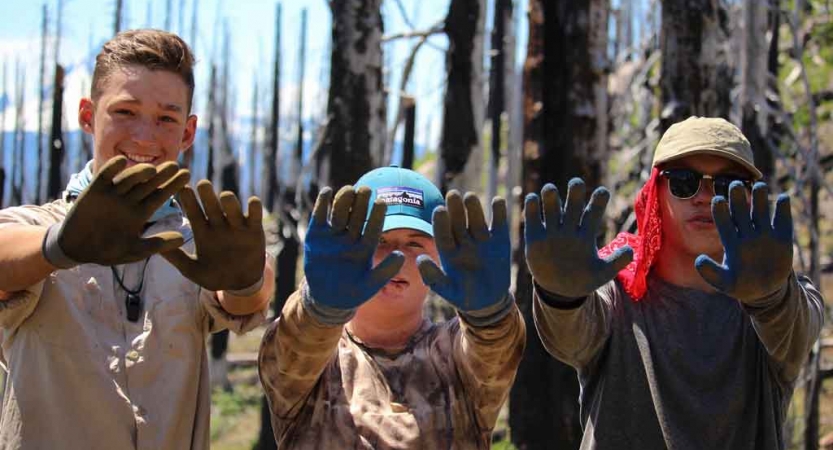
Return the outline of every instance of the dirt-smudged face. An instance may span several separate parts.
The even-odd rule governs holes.
[[[103,83],[100,96],[94,101],[88,98],[82,99],[79,105],[79,123],[84,132],[94,135],[94,173],[108,160],[121,154],[129,159],[129,166],[141,163],[159,164],[170,161],[176,161],[180,153],[191,145],[195,137],[197,117],[188,113],[188,101],[189,91],[184,81],[176,73],[165,71],[155,71],[139,66],[131,65],[112,72]]]

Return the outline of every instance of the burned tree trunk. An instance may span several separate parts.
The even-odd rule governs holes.
[[[230,127],[232,112],[232,105],[231,96],[232,84],[230,76],[231,52],[231,38],[229,25],[226,24],[224,36],[224,41],[223,58],[224,62],[222,80],[220,111],[219,117],[221,130],[222,167],[221,172],[221,189],[225,191],[230,191],[239,196],[240,191],[239,180],[239,168],[235,159],[232,141],[233,136]]]
[[[58,0],[56,28],[56,37],[54,53],[54,62],[55,68],[54,75],[50,143],[50,161],[47,186],[47,200],[51,201],[58,198],[64,186],[63,182],[62,171],[65,153],[62,129],[63,119],[62,115],[63,111],[64,69],[59,62],[62,24],[63,0]]]
[[[253,82],[254,86],[252,101],[252,111],[249,150],[249,154],[247,159],[248,169],[248,188],[250,196],[258,195],[255,182],[256,177],[255,172],[256,166],[255,162],[258,155],[258,134],[259,122],[258,115],[259,101],[258,97],[259,85],[257,78],[257,74],[255,73]]]
[[[264,157],[263,164],[262,186],[261,191],[264,198],[264,206],[270,211],[274,211],[276,204],[278,192],[278,178],[277,174],[280,134],[280,113],[281,53],[281,22],[282,8],[279,2],[276,7],[274,55],[273,68],[271,113],[268,130],[268,142]]]
[[[212,63],[210,71],[210,76],[208,96],[207,113],[208,130],[207,131],[207,149],[206,172],[206,179],[213,183],[215,171],[215,148],[216,130],[215,123],[216,107],[217,69],[216,64]]]
[[[5,207],[5,187],[7,175],[5,165],[5,134],[6,110],[8,105],[7,84],[7,64],[5,59],[3,63],[2,85],[0,85],[0,208]]]
[[[606,0],[575,2],[567,0],[531,0],[530,7],[528,54],[524,69],[524,144],[522,193],[539,192],[545,183],[554,182],[564,193],[569,178],[580,175],[592,189],[601,182],[600,164],[605,156],[607,133],[606,59],[608,4]],[[512,440],[516,447],[530,449],[578,449],[582,434],[579,422],[578,384],[575,370],[547,354],[534,331],[529,333],[525,354],[510,396],[510,423]],[[516,299],[525,319],[528,330],[535,330],[532,315],[532,283],[523,258],[523,232],[521,228],[519,246],[515,253],[518,269]]]
[[[414,97],[408,96],[402,98],[405,124],[402,161],[400,166],[407,169],[413,169],[415,142],[416,101]]]
[[[230,191],[239,197],[240,193],[238,166],[233,154],[231,130],[229,125],[231,113],[230,93],[231,89],[230,70],[229,66],[231,62],[230,47],[230,34],[228,25],[226,25],[224,36],[223,58],[224,62],[222,80],[220,107],[219,115],[221,140],[221,158],[220,187],[222,191]],[[211,335],[212,381],[215,385],[220,385],[226,390],[231,390],[231,384],[228,378],[228,364],[226,357],[228,347],[229,331],[225,330]]]
[[[386,133],[386,117],[382,78],[382,52],[381,43],[383,24],[380,8],[381,0],[345,0],[330,2],[333,20],[330,84],[327,112],[330,118],[322,146],[329,170],[327,183],[335,189],[347,184],[352,184],[363,174],[374,166],[374,158],[381,158],[384,152]]]
[[[12,191],[13,203],[16,205],[22,205],[24,200],[25,182],[25,176],[24,157],[26,144],[25,135],[25,118],[24,114],[25,98],[25,73],[19,61],[18,61],[15,68],[15,118],[12,161]]]
[[[38,94],[38,119],[37,142],[37,158],[35,175],[36,179],[34,197],[34,203],[39,205],[41,202],[43,166],[43,110],[45,101],[44,94],[46,58],[46,50],[48,27],[47,7],[44,3],[42,10],[42,36],[39,75]]]
[[[192,49],[196,48],[197,43],[196,42],[198,18],[198,0],[194,0],[191,21],[190,38],[188,44]],[[195,153],[194,143],[183,152],[181,159],[182,168],[190,168],[193,164]],[[196,101],[197,96],[192,94],[192,100],[190,109],[190,113],[196,111],[197,102]],[[180,20],[182,21],[184,16],[185,10],[184,2],[181,2]],[[184,33],[182,25],[180,23],[180,34]]]
[[[511,25],[513,8],[512,0],[496,0],[491,45],[491,58],[489,98],[489,109],[491,125],[491,153],[487,194],[487,199],[493,198],[497,193],[498,173],[501,157],[501,151],[503,143],[503,116],[506,111],[505,95],[506,91],[506,55],[507,51],[506,32]]]
[[[114,35],[118,34],[121,30],[122,25],[123,9],[123,0],[116,0],[114,15],[113,26],[113,33]],[[150,18],[150,14],[148,14],[148,18]],[[150,6],[147,7],[150,9]]]
[[[58,198],[63,187],[62,166],[63,166],[65,150],[62,129],[63,89],[64,91],[64,68],[60,65],[56,65],[53,92],[52,117],[50,139],[50,158],[49,173],[47,191],[47,200],[53,200]]]
[[[660,36],[661,60],[661,133],[671,125],[692,115],[729,118],[731,103],[730,91],[733,83],[733,74],[728,62],[728,15],[721,3],[710,0],[663,0],[662,5],[662,19]]]
[[[766,105],[766,92],[768,84],[767,60],[768,56],[767,34],[769,9],[768,2],[752,0],[743,0],[743,32],[740,56],[740,92],[741,114],[741,129],[750,142],[754,154],[755,164],[764,175],[764,179],[771,180],[774,173],[774,156],[767,144],[769,123]]]
[[[481,141],[480,136],[484,120],[483,95],[481,81],[482,74],[483,48],[482,36],[486,12],[486,0],[451,0],[445,26],[445,30],[449,40],[449,48],[446,61],[447,69],[447,83],[444,105],[444,113],[438,170],[438,184],[443,192],[453,187],[463,187],[457,179],[465,170],[473,154],[475,158],[480,158]]]

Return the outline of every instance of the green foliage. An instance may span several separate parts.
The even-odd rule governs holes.
[[[516,448],[510,441],[506,440],[496,442],[492,443],[491,448],[493,450],[517,450]]]

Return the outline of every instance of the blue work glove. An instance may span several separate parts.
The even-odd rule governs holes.
[[[528,194],[525,200],[525,254],[528,267],[536,284],[549,293],[568,299],[577,299],[585,297],[614,278],[618,272],[628,265],[633,259],[633,250],[626,245],[604,260],[599,257],[596,242],[610,195],[606,188],[600,187],[594,191],[586,208],[584,202],[586,187],[581,179],[573,177],[568,186],[566,206],[563,210],[557,188],[552,184],[546,184],[541,191],[541,198],[535,193]],[[543,217],[541,204],[543,198]]]
[[[464,200],[458,191],[452,190],[446,196],[446,207],[438,206],[433,213],[433,224],[434,236],[440,258],[442,270],[426,255],[417,256],[417,264],[424,282],[435,292],[451,303],[461,312],[475,312],[513,299],[507,299],[510,282],[511,248],[505,200],[496,197],[492,202],[493,217],[491,227],[487,226],[479,199],[474,193],[467,193]]]
[[[703,278],[715,288],[740,301],[746,303],[764,298],[776,292],[785,285],[792,270],[793,246],[793,226],[788,195],[781,193],[776,202],[774,218],[770,221],[770,209],[767,184],[759,182],[753,186],[751,213],[744,185],[736,180],[729,187],[729,202],[723,196],[715,196],[712,201],[712,214],[724,248],[723,264],[719,264],[707,255],[699,255],[695,262],[695,267]]]
[[[374,268],[373,258],[382,230],[387,206],[380,200],[375,203],[365,226],[371,190],[367,187],[361,187],[356,190],[351,186],[344,186],[332,201],[332,188],[325,187],[318,196],[305,240],[304,269],[308,287],[308,294],[317,305],[343,310],[354,310],[374,295],[399,271],[404,262],[404,254],[395,250]]]

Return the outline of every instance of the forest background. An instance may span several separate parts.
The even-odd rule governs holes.
[[[581,176],[592,186],[604,185],[614,191],[602,243],[621,231],[634,229],[633,197],[649,173],[652,152],[664,129],[691,115],[725,117],[741,127],[753,145],[756,162],[774,191],[791,193],[795,226],[795,269],[813,278],[829,300],[833,295],[833,174],[833,21],[830,0],[300,0],[231,2],[226,0],[49,0],[45,3],[5,1],[0,31],[0,208],[55,199],[71,173],[77,172],[92,152],[91,141],[77,128],[77,103],[87,93],[95,56],[104,41],[120,30],[152,26],[179,33],[193,47],[198,60],[194,109],[200,121],[197,141],[182,159],[196,179],[207,178],[241,196],[259,195],[264,201],[269,242],[279,264],[274,316],[302,276],[299,261],[311,203],[320,187],[349,185],[370,168],[394,164],[419,170],[441,186],[508,198],[513,226],[513,291],[528,321],[532,286],[522,258],[520,199],[551,181],[563,188],[570,177]],[[494,448],[578,448],[579,438],[576,372],[545,354],[535,333],[530,333],[526,356],[494,436]],[[211,447],[221,449],[275,448],[256,372],[255,358],[261,330],[243,337],[218,334],[211,337],[213,396]],[[786,429],[792,449],[833,448],[833,340],[826,329],[798,382]],[[442,302],[432,298],[425,308],[439,321],[453,313]]]

